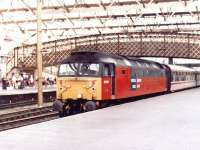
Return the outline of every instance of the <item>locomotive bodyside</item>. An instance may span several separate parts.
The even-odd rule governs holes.
[[[130,59],[130,66],[126,68],[118,68],[117,67],[115,79],[116,77],[116,98],[119,99],[131,97],[144,95],[162,92],[167,91],[167,78],[165,70],[165,68],[161,65],[157,63],[149,61],[147,61],[139,59]]]
[[[167,78],[166,74],[165,69],[161,64],[149,61],[133,58],[128,58],[120,56],[104,54],[95,52],[78,52],[74,53],[69,57],[60,65],[58,73],[57,82],[57,100],[54,104],[54,108],[59,111],[63,113],[68,109],[77,109],[77,108],[81,111],[89,110],[93,110],[102,105],[106,103],[114,102],[117,100],[122,100],[126,98],[167,91]]]

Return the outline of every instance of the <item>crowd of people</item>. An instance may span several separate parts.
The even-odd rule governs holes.
[[[26,87],[35,87],[33,86],[37,85],[37,80],[38,79],[34,80],[33,75],[21,74],[15,74],[13,73],[11,77],[7,79],[3,77],[1,80],[2,89],[5,90],[9,87],[15,89],[22,89]],[[51,85],[55,84],[56,80],[55,78],[53,79],[48,77],[43,79],[43,84],[44,86]]]

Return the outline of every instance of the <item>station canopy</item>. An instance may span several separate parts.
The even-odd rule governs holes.
[[[190,33],[199,34],[200,28],[200,0],[43,0],[42,3],[42,39],[43,42],[56,40],[57,39],[63,39],[71,37],[77,37],[85,35],[89,35],[111,33],[134,32],[162,32],[185,33]],[[1,0],[0,11],[0,39],[1,53],[7,53],[15,47],[29,44],[36,43],[37,37],[36,28],[37,30],[37,0]]]

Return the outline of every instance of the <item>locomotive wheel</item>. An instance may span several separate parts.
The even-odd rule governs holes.
[[[63,112],[59,111],[59,117],[64,117],[65,116]]]
[[[89,101],[85,103],[85,107],[86,111],[91,111],[96,110],[96,106],[95,102],[91,101]]]

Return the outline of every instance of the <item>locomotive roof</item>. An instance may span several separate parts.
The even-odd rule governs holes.
[[[149,60],[142,59],[133,57],[127,57],[128,60],[133,61],[145,63],[157,65],[158,67],[163,68],[163,65],[157,62]]]
[[[160,67],[162,67],[163,66],[159,63],[152,61],[141,59],[133,57],[119,56],[121,55],[108,54],[99,52],[91,51],[90,52],[86,51],[77,52],[72,52],[70,56],[65,59],[62,63],[75,63],[79,62],[86,63],[113,63],[120,66],[130,66],[132,61],[140,62],[145,63],[151,63],[156,65]]]
[[[127,65],[125,61],[124,62],[124,57],[116,55],[103,53],[97,52],[72,52],[71,55],[64,60],[63,63],[75,63],[79,62],[86,63],[103,63],[101,62],[106,63],[113,63],[119,65],[123,65],[121,66]]]
[[[166,65],[173,71],[186,72],[195,72],[195,69],[183,66],[173,65],[168,65],[170,64]]]

